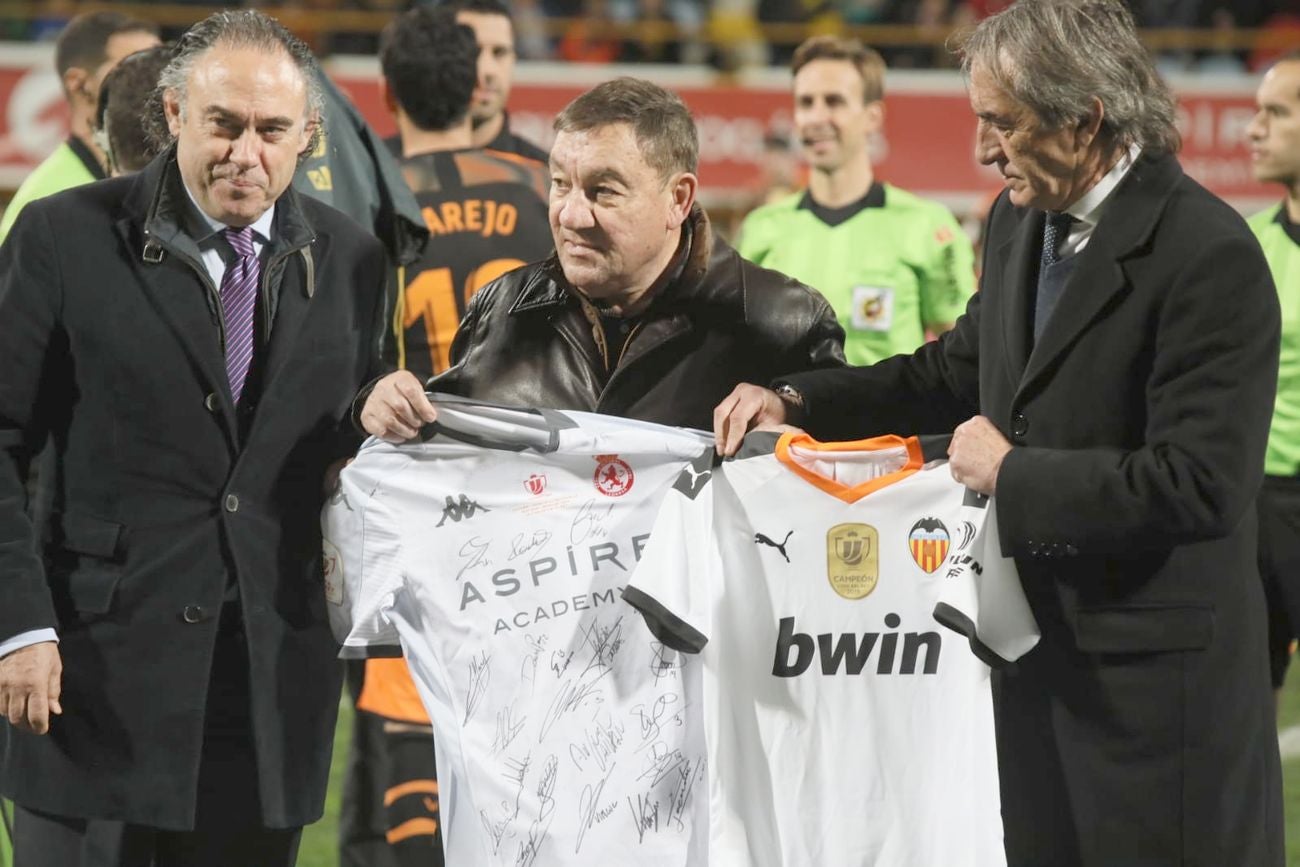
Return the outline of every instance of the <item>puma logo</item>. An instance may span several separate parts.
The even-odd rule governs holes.
[[[777,543],[762,533],[755,533],[754,542],[772,547],[778,550],[787,563],[790,563],[790,559],[786,551],[786,545],[794,530],[790,530],[781,543]]]
[[[674,484],[674,488],[693,501],[698,496],[711,476],[711,469],[708,465],[703,469],[697,469],[693,464],[686,464]]]

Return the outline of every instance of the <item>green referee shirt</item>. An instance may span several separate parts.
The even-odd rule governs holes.
[[[1277,398],[1266,451],[1265,468],[1267,474],[1288,476],[1300,473],[1300,227],[1291,222],[1283,205],[1279,205],[1249,218],[1248,222],[1262,247],[1276,285],[1282,314],[1281,345]]]
[[[107,177],[94,156],[84,144],[73,135],[53,152],[27,176],[4,211],[3,217],[0,221],[0,243],[6,238],[22,208],[31,201]]]
[[[753,210],[745,219],[738,248],[742,255],[755,263],[787,274],[818,289],[831,303],[846,334],[845,351],[850,364],[865,365],[899,353],[910,353],[924,342],[927,325],[955,322],[975,289],[972,245],[951,213],[943,206],[877,181],[864,198],[844,208],[830,209],[817,205],[805,191]]]

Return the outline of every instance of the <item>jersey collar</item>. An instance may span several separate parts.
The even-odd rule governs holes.
[[[802,432],[787,432],[778,440],[775,451],[776,458],[789,469],[816,487],[847,503],[854,503],[872,493],[906,478],[919,470],[924,462],[920,441],[915,437],[906,438],[890,435],[855,441],[823,443]],[[897,470],[852,486],[820,474],[800,463],[798,456],[791,452],[792,448],[824,453],[829,456],[839,453],[880,451],[903,448],[906,452],[907,461]]]

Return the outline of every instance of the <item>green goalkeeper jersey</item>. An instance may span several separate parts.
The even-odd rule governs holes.
[[[1300,473],[1300,227],[1290,221],[1283,205],[1278,205],[1252,217],[1247,221],[1263,249],[1278,292],[1282,322],[1280,360],[1277,395],[1265,458],[1265,469],[1268,474],[1289,476]]]
[[[946,207],[877,181],[862,200],[843,208],[830,209],[817,205],[805,191],[753,210],[745,219],[738,248],[742,256],[765,267],[781,271],[818,289],[831,303],[846,334],[845,351],[850,364],[865,365],[899,353],[910,353],[923,343],[928,326],[956,321],[976,287],[972,246],[961,227]]]

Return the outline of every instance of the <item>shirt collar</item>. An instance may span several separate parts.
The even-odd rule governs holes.
[[[182,178],[182,184],[192,206],[189,223],[194,240],[201,245],[210,240],[219,233],[231,227],[212,218],[201,208],[188,186]],[[275,203],[264,214],[250,225],[260,242],[264,244],[269,243],[275,212]]]
[[[1088,227],[1096,226],[1110,196],[1131,169],[1141,152],[1141,146],[1135,143],[1100,180],[1073,204],[1066,209],[1067,213]]]

